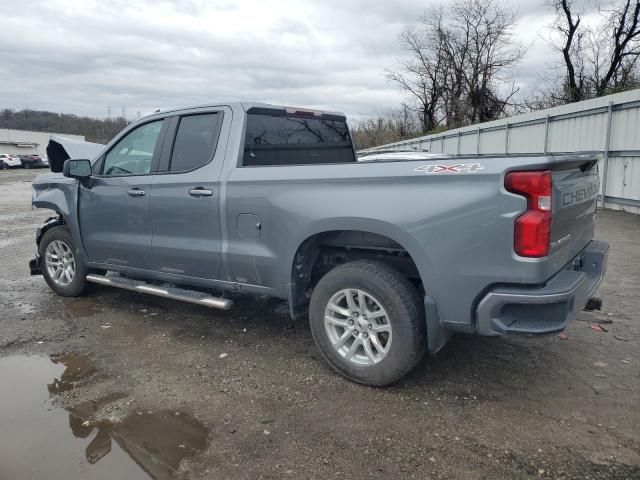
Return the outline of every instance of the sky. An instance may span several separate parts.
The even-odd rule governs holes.
[[[279,104],[342,111],[352,118],[365,118],[398,106],[404,98],[397,86],[385,78],[384,71],[398,66],[404,55],[398,36],[408,26],[415,25],[425,8],[440,3],[435,0],[167,0],[0,0],[0,108],[28,108],[99,117],[120,116],[124,106],[127,119],[161,108],[211,103],[224,100],[262,101]],[[517,73],[523,91],[537,82],[557,57],[545,40],[552,17],[545,0],[515,0],[511,2],[519,12],[519,21],[514,32],[528,51]]]

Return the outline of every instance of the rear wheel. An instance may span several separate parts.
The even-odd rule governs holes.
[[[69,231],[66,227],[60,226],[49,229],[44,235],[38,247],[42,265],[42,272],[46,282],[55,293],[62,296],[71,297],[79,296],[83,293],[86,283],[87,268],[83,261],[78,255]]]
[[[404,275],[384,263],[372,261],[355,261],[337,267],[325,275],[314,288],[309,311],[312,334],[324,357],[334,369],[350,380],[372,386],[382,386],[394,382],[410,371],[424,355],[426,344],[426,337],[423,306],[417,291]]]

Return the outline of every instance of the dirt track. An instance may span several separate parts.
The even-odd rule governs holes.
[[[1,171],[0,176],[0,382],[4,383],[2,358],[20,363],[21,355],[47,356],[60,353],[85,354],[92,365],[48,401],[51,407],[70,412],[69,424],[77,417],[90,435],[85,439],[68,435],[80,459],[61,477],[58,469],[34,478],[72,478],[70,473],[88,475],[113,461],[116,453],[107,453],[92,464],[84,455],[86,444],[103,430],[146,472],[160,478],[174,474],[179,478],[418,478],[518,479],[523,478],[640,479],[640,216],[608,211],[598,212],[597,237],[612,244],[607,277],[599,292],[604,299],[604,312],[582,313],[567,331],[568,338],[483,338],[458,335],[436,358],[426,358],[413,373],[391,387],[376,390],[349,383],[330,370],[321,359],[305,322],[292,323],[283,303],[265,298],[236,297],[236,309],[223,312],[108,288],[93,288],[86,297],[65,300],[52,294],[41,277],[29,277],[27,263],[32,254],[34,230],[48,214],[30,209],[30,182],[34,171]],[[207,443],[191,450],[181,443],[162,446],[154,458],[144,460],[132,445],[137,432],[126,420],[152,412],[174,412],[189,417],[189,430],[196,436],[200,424],[208,434]],[[13,460],[0,454],[0,478]],[[146,463],[159,460],[165,470],[154,470]],[[0,427],[0,445],[11,436]],[[83,410],[89,400],[97,400],[89,411]],[[171,456],[177,448],[187,449],[178,457]],[[22,454],[34,455],[27,443]],[[599,325],[607,331],[595,331],[591,325]],[[40,388],[47,399],[47,386]]]

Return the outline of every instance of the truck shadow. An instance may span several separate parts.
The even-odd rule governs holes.
[[[426,355],[414,370],[396,385],[402,390],[435,389],[462,399],[505,400],[524,398],[530,400],[547,395],[550,390],[563,391],[574,389],[577,376],[571,366],[574,362],[571,357],[576,353],[558,349],[550,336],[540,337],[525,336],[513,337],[481,337],[472,335],[456,334],[451,340],[436,356]],[[589,386],[583,382],[576,382],[588,390]],[[564,381],[571,376],[571,382]]]
[[[289,316],[286,302],[271,298],[237,294],[231,295],[236,305],[229,311],[222,311],[160,298],[104,287],[94,288],[82,301],[83,311],[90,315],[93,310],[85,304],[99,301],[103,309],[112,314],[119,312],[140,314],[144,323],[140,328],[159,329],[170,329],[172,337],[187,339],[196,335],[209,339],[213,342],[231,339],[246,348],[259,343],[267,348],[260,353],[267,355],[269,351],[291,354],[291,363],[312,357],[317,369],[309,374],[322,373],[328,377],[337,375],[324,362],[312,339],[307,318],[293,322]],[[496,338],[457,334],[436,356],[426,355],[413,371],[392,386],[396,391],[439,388],[458,396],[481,395],[495,399],[544,390],[543,385],[558,382],[558,378],[568,373],[575,351],[559,348],[551,337],[531,337],[527,336]]]

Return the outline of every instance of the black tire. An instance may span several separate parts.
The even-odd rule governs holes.
[[[396,381],[413,369],[423,356],[426,350],[426,330],[424,308],[417,291],[405,276],[393,268],[381,262],[366,260],[359,260],[336,267],[321,278],[312,293],[309,311],[310,324],[313,337],[324,358],[338,373],[355,382],[371,386],[384,386]],[[392,339],[388,354],[377,363],[369,365],[359,365],[344,358],[334,347],[325,326],[325,310],[330,299],[339,292],[346,289],[358,289],[375,298],[388,314],[388,321],[392,330]]]
[[[30,169],[30,164],[28,163],[24,163],[23,166],[24,169]]]
[[[74,244],[70,233],[66,227],[62,226],[56,226],[45,232],[40,242],[39,251],[42,273],[45,280],[49,286],[56,294],[66,297],[75,297],[79,296],[84,292],[86,285],[86,277],[88,270],[82,258]],[[72,281],[66,285],[62,285],[54,280],[49,272],[46,253],[48,245],[57,240],[67,245],[73,254],[75,262],[75,274]]]

